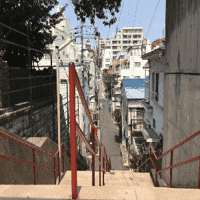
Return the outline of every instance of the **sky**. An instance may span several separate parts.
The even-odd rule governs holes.
[[[119,8],[119,12],[115,15],[117,18],[117,22],[109,27],[110,26],[104,26],[103,21],[95,17],[95,24],[93,27],[97,27],[101,37],[104,41],[106,38],[111,38],[115,35],[117,26],[120,31],[124,27],[143,27],[143,34],[144,38],[148,39],[151,43],[155,40],[163,37],[163,28],[165,28],[165,14],[166,0],[122,0],[121,7]],[[70,0],[58,0],[59,4],[53,9],[51,13],[57,12],[56,11],[57,6],[62,6],[66,4],[70,4],[66,8],[64,15],[69,19],[70,23],[70,29],[74,30],[75,27],[80,26],[81,22],[77,20],[76,13],[75,15],[74,7]],[[88,28],[84,28],[83,31],[85,35],[87,30],[88,33],[95,34]],[[97,45],[97,41],[90,39],[92,47]],[[90,26],[90,20],[86,18],[86,22],[84,25]],[[107,13],[108,19],[111,19],[111,14]],[[77,43],[79,43],[81,39],[76,39]],[[84,43],[87,42],[85,38]]]

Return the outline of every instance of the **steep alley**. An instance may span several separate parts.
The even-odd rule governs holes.
[[[101,101],[102,105],[103,108],[100,111],[100,121],[101,137],[101,141],[104,146],[105,144],[106,152],[107,150],[107,154],[108,158],[109,156],[111,157],[112,169],[113,170],[126,170],[126,167],[123,166],[121,160],[122,158],[120,154],[120,149],[118,141],[118,134],[117,130],[114,125],[111,117],[111,113],[109,111],[109,102],[105,101]]]

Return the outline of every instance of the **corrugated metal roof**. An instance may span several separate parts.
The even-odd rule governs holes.
[[[145,98],[145,88],[136,89],[134,88],[125,88],[126,98],[129,99],[141,99]]]

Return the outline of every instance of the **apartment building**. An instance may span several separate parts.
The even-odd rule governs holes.
[[[112,51],[113,55],[112,54],[112,59],[116,58],[117,54],[120,52],[126,52],[126,49],[131,46],[134,45],[140,45],[142,44],[143,36],[143,28],[141,27],[126,27],[121,30],[122,31],[117,32],[114,38],[109,39],[105,40],[102,40],[98,43],[100,43],[100,48],[103,49],[109,49]]]
[[[150,79],[145,84],[145,100],[142,102],[145,108],[144,121],[144,126],[142,129],[142,133],[146,141],[145,145],[145,149],[150,145],[156,150],[160,147],[160,143],[162,143],[163,131],[163,125],[164,103],[164,72],[166,65],[165,50],[164,48],[160,48],[153,51],[142,56],[143,59],[147,60],[150,64]]]
[[[73,34],[73,30],[70,29],[70,24],[69,19],[66,18],[63,12],[63,16],[61,16],[65,19],[62,21],[54,27],[51,28],[51,31],[52,35],[56,35],[57,37],[53,43],[48,46],[51,51],[52,57],[52,65],[55,66],[56,64],[56,49],[55,51],[56,46],[59,46],[60,48],[66,45],[70,40],[74,38]],[[70,62],[80,63],[81,55],[81,44],[77,44],[74,39],[74,41],[60,51],[59,54],[60,59],[64,64],[68,64]],[[34,63],[34,66],[38,66],[36,65],[43,66],[50,66],[51,64],[51,58],[49,54],[45,54],[41,60],[36,63]],[[88,51],[87,53],[85,50],[84,55],[85,60],[87,60],[86,58],[88,55]],[[57,12],[59,12],[61,8],[61,7],[58,6],[57,8]],[[87,47],[88,40],[85,45],[84,43],[84,48]]]

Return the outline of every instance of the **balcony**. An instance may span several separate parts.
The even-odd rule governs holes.
[[[156,132],[151,128],[142,128],[141,131],[147,143],[148,142],[159,142],[160,140]]]
[[[147,102],[143,101],[141,101],[141,103],[144,107],[147,112],[152,112],[153,111],[153,107]]]

